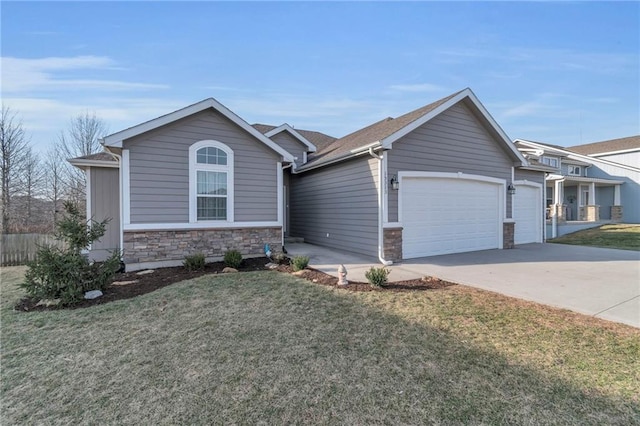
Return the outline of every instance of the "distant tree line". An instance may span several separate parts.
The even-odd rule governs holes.
[[[101,152],[102,148],[98,140],[108,132],[104,122],[93,113],[86,112],[72,118],[66,129],[60,131],[52,146],[42,156],[34,151],[18,113],[3,105],[1,109],[0,124],[0,171],[1,213],[0,232],[5,233],[47,233],[53,230],[64,201],[69,201],[75,204],[81,211],[85,211],[85,180],[83,172],[68,163],[67,159]]]

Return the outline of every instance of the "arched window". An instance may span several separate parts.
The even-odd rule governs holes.
[[[190,222],[209,221],[222,221],[233,222],[233,151],[223,143],[211,140],[205,140],[193,144],[189,150],[190,178]]]

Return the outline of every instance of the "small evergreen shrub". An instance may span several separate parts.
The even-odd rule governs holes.
[[[56,225],[56,238],[65,241],[67,248],[63,249],[47,246],[40,247],[34,261],[28,263],[24,281],[21,286],[29,296],[38,299],[60,299],[61,305],[71,305],[83,299],[85,292],[93,290],[103,290],[110,284],[121,265],[120,251],[113,252],[109,258],[103,262],[97,263],[91,263],[82,251],[94,241],[98,240],[104,235],[108,219],[101,222],[83,219],[78,208],[72,202],[64,202],[65,216]]]
[[[188,271],[199,271],[205,269],[205,255],[202,253],[194,253],[196,254],[186,256],[183,265]]]
[[[371,286],[376,287],[383,287],[388,281],[388,276],[391,271],[383,267],[378,268],[372,267],[367,271],[365,272],[365,276]]]
[[[292,259],[292,266],[294,271],[299,271],[304,269],[308,266],[309,262],[309,257],[307,256],[297,256]]]
[[[237,269],[241,266],[243,259],[242,254],[237,250],[231,250],[225,251],[224,258],[224,262],[226,266],[232,268]]]

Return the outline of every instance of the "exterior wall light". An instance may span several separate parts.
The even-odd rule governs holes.
[[[507,186],[507,191],[509,195],[514,195],[516,191],[516,189],[514,185],[513,184],[509,184],[508,188]]]
[[[396,175],[393,175],[390,181],[390,185],[393,190],[398,190],[399,188],[399,181]]]

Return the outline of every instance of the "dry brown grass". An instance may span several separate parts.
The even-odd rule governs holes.
[[[640,420],[640,330],[634,328],[460,286],[435,291],[395,293],[355,293],[319,286],[289,275],[267,272],[204,277],[183,282],[141,297],[80,310],[24,313],[11,310],[21,295],[14,285],[21,273],[11,268],[2,275],[2,424],[66,423],[77,424],[256,424],[380,424],[635,424]]]

